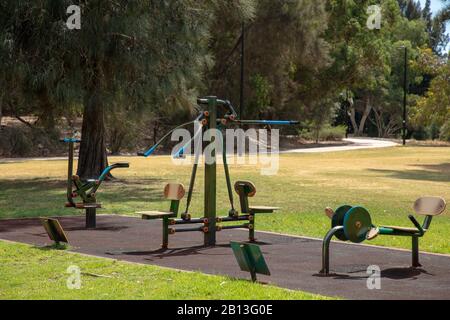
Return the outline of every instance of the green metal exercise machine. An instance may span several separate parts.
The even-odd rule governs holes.
[[[77,175],[73,175],[74,153],[74,144],[82,142],[78,139],[72,138],[66,138],[60,141],[68,144],[69,148],[68,163],[67,194],[67,200],[66,207],[85,210],[86,216],[86,229],[96,228],[96,210],[102,207],[100,203],[97,202],[97,192],[101,184],[107,177],[111,171],[117,168],[129,168],[129,163],[117,163],[107,167],[97,179],[90,179],[86,181],[82,181]],[[78,196],[81,201],[75,201]]]
[[[425,216],[423,224],[420,224],[412,214],[408,216],[414,226],[413,228],[408,227],[386,226],[377,227],[373,225],[369,212],[364,207],[354,207],[347,205],[341,206],[335,212],[330,208],[325,209],[326,215],[332,220],[332,229],[328,232],[323,241],[322,256],[322,269],[320,273],[326,275],[330,275],[329,258],[329,249],[331,241],[334,236],[342,241],[349,241],[355,243],[360,243],[366,240],[373,240],[379,235],[412,237],[412,267],[416,268],[421,266],[419,262],[419,238],[423,237],[430,227],[433,217],[440,215],[446,210],[446,204],[445,200],[439,197],[423,197],[416,201],[413,208],[416,214]]]
[[[217,188],[216,180],[217,170],[217,161],[215,151],[212,155],[213,161],[205,162],[204,207],[204,216],[200,218],[193,218],[189,212],[198,168],[200,153],[196,153],[189,186],[186,209],[181,215],[181,219],[177,219],[179,203],[185,194],[184,186],[178,184],[166,186],[165,197],[172,202],[170,212],[139,212],[145,220],[163,219],[163,248],[168,248],[168,235],[177,233],[198,231],[204,233],[204,246],[214,246],[216,242],[216,233],[223,230],[244,228],[249,230],[249,241],[255,241],[255,218],[256,214],[272,213],[278,209],[274,207],[254,207],[249,205],[248,198],[256,195],[256,187],[249,181],[239,181],[233,186],[239,196],[241,207],[241,215],[235,207],[232,186],[227,160],[226,145],[224,141],[223,156],[223,161],[230,207],[229,215],[225,217],[218,217],[216,204]],[[161,144],[177,129],[186,127],[195,123],[200,123],[199,128],[187,145],[197,142],[202,140],[197,137],[210,129],[223,130],[229,125],[297,125],[298,121],[242,120],[238,120],[235,110],[229,101],[219,99],[215,97],[209,97],[202,99],[197,99],[200,113],[195,120],[177,127],[164,136],[158,143],[145,152],[138,154],[147,157],[151,156]],[[174,156],[182,156],[186,147],[182,147]],[[174,228],[177,226],[197,225],[189,228]],[[234,223],[240,224],[232,225],[222,225],[226,223]],[[166,190],[175,190],[170,193]],[[201,145],[199,149],[203,150]]]

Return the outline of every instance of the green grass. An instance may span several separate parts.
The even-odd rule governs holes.
[[[407,216],[412,212],[412,205],[416,198],[425,195],[438,195],[450,200],[450,149],[446,147],[398,147],[388,149],[355,151],[338,153],[282,155],[280,159],[280,170],[277,176],[262,176],[258,165],[230,165],[233,181],[241,179],[254,181],[258,191],[252,204],[280,206],[282,210],[277,214],[258,217],[256,229],[322,238],[330,227],[330,220],[322,213],[326,206],[336,207],[342,204],[362,205],[370,210],[374,224],[412,226]],[[0,218],[29,217],[60,215],[72,215],[78,212],[64,208],[66,161],[23,161],[14,163],[0,163]],[[168,181],[177,181],[189,185],[190,166],[175,166],[169,157],[159,157],[147,159],[133,157],[129,158],[111,158],[110,162],[129,161],[132,168],[117,170],[113,173],[119,180],[104,185],[99,192],[99,197],[105,208],[102,213],[134,215],[136,211],[149,210],[167,210],[169,204],[162,198],[162,189]],[[144,293],[136,289],[136,298],[149,297],[175,298],[187,296],[194,298],[249,297],[246,291],[253,292],[249,283],[226,280],[233,289],[221,290],[219,285],[224,279],[217,278],[216,285],[203,290],[200,286],[191,287],[183,274],[151,267],[132,266],[119,264],[108,261],[87,259],[87,266],[93,261],[101,266],[95,273],[116,272],[115,268],[123,269],[122,277],[112,280],[86,278],[88,286],[91,280],[93,287],[104,288],[107,298],[121,298],[119,283],[126,282],[128,271],[130,280],[135,279],[135,268],[144,268],[149,274],[153,272],[172,275],[173,281],[165,286],[156,279],[155,284],[164,287],[160,294]],[[38,287],[39,277],[32,268],[40,268],[39,263],[29,268],[22,258],[31,255],[37,260],[54,255],[65,269],[71,259],[81,259],[80,264],[86,259],[59,252],[49,252],[2,244],[0,252],[0,259],[13,259],[10,271],[0,269],[0,295],[4,285],[9,298],[31,295],[47,297],[46,289],[28,290],[33,283]],[[450,254],[450,214],[446,213],[434,219],[430,230],[421,241],[421,251]],[[228,209],[225,181],[222,166],[218,165],[218,204],[219,214],[227,215]],[[203,169],[199,173],[191,211],[194,216],[202,216],[203,192]],[[410,239],[399,237],[379,237],[370,244],[401,248],[410,248]],[[44,265],[42,271],[52,280],[58,266],[51,263],[47,270]],[[19,269],[27,269],[23,276],[16,277],[13,272]],[[81,298],[95,297],[96,288],[90,297],[86,291]],[[199,283],[206,281],[206,276],[197,275]],[[109,280],[115,282],[114,288],[107,289]],[[79,293],[66,292],[67,297],[75,297]],[[308,297],[300,293],[295,298]],[[31,285],[22,284],[28,279]]]
[[[258,217],[257,229],[297,235],[302,235],[322,238],[331,225],[323,213],[325,206],[337,207],[342,204],[363,205],[370,211],[375,224],[411,226],[408,215],[416,198],[425,195],[438,195],[450,200],[450,147],[399,147],[387,149],[344,152],[338,153],[283,155],[280,159],[280,170],[277,176],[261,176],[259,166],[249,165],[231,165],[230,169],[233,181],[240,179],[251,180],[256,184],[258,192],[252,203],[278,206],[282,208],[279,214]],[[63,208],[65,201],[65,183],[66,161],[26,161],[0,165],[0,218],[29,217],[56,215],[72,215],[80,212]],[[132,157],[128,158],[111,158],[110,161],[129,161],[132,168],[116,170],[113,174],[120,180],[103,185],[98,195],[105,208],[102,213],[134,215],[136,211],[149,210],[168,210],[168,203],[162,198],[162,189],[168,181],[178,181],[189,185],[190,166],[175,166],[169,157],[160,157],[145,159]],[[450,217],[447,213],[433,220],[430,231],[421,242],[421,250],[439,253],[450,253]],[[229,209],[222,166],[218,165],[218,212],[226,215]],[[192,207],[193,216],[202,216],[203,192],[203,170],[199,171]],[[402,248],[410,248],[410,239],[398,237],[380,237],[371,244]]]
[[[109,299],[171,299],[176,300],[191,299],[195,300],[204,299],[232,300],[237,299],[251,300],[292,299],[302,300],[307,299],[326,299],[320,296],[258,284],[254,284],[247,281],[218,276],[211,276],[198,273],[183,272],[151,266],[140,265],[68,253],[64,251],[36,248],[25,245],[0,242],[0,299]],[[66,271],[71,266],[76,266],[80,268],[81,274],[81,286],[79,290],[68,289],[67,282],[71,274]]]

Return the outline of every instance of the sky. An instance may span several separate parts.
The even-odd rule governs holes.
[[[439,0],[431,0],[431,4],[432,10],[434,13],[438,11],[439,11],[439,9],[443,7],[443,3]],[[426,2],[426,0],[420,0],[422,7],[424,7]]]
[[[431,0],[431,7],[434,14],[438,12],[444,5],[442,1],[438,0]],[[426,0],[420,0],[421,4],[422,4],[422,8],[425,6]],[[450,23],[448,23],[447,31],[450,35]],[[450,50],[450,43],[447,49]]]

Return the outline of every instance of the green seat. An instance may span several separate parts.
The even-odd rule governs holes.
[[[255,241],[255,214],[269,214],[274,212],[279,209],[278,207],[256,206],[249,206],[249,197],[254,197],[256,194],[256,189],[255,185],[251,182],[247,181],[237,181],[234,186],[235,190],[239,196],[241,209],[241,213],[249,216],[249,223],[248,227],[249,231],[249,241]]]
[[[143,220],[154,220],[161,219],[162,221],[163,237],[162,242],[162,246],[164,249],[168,248],[169,235],[171,231],[169,227],[170,223],[170,219],[176,218],[178,215],[180,201],[182,200],[185,195],[185,189],[183,185],[179,184],[172,183],[166,185],[164,189],[164,198],[171,201],[170,208],[168,212],[158,211],[146,211],[136,212],[141,216]]]

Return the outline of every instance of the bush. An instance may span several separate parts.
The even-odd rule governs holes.
[[[9,136],[10,151],[12,155],[22,156],[26,156],[27,155],[31,152],[32,148],[32,142],[31,142],[29,137],[21,130],[17,129],[14,128],[11,133],[10,138]]]
[[[327,125],[320,130],[319,135],[319,140],[322,141],[339,141],[345,138],[347,129],[345,126],[341,126],[333,127],[329,125]],[[308,129],[304,129],[299,132],[299,136],[305,140],[314,141],[316,140],[316,132],[313,131]]]
[[[335,127],[329,126],[325,126],[327,127],[322,128],[319,134],[320,140],[325,141],[339,141],[345,138],[347,129],[345,126],[339,126]]]
[[[439,138],[440,134],[440,129],[438,125],[434,122],[427,128],[428,134],[429,132],[428,136],[433,140],[435,140]]]
[[[413,132],[412,136],[415,140],[422,141],[427,140],[429,137],[429,132],[423,128],[422,127],[417,129]]]

